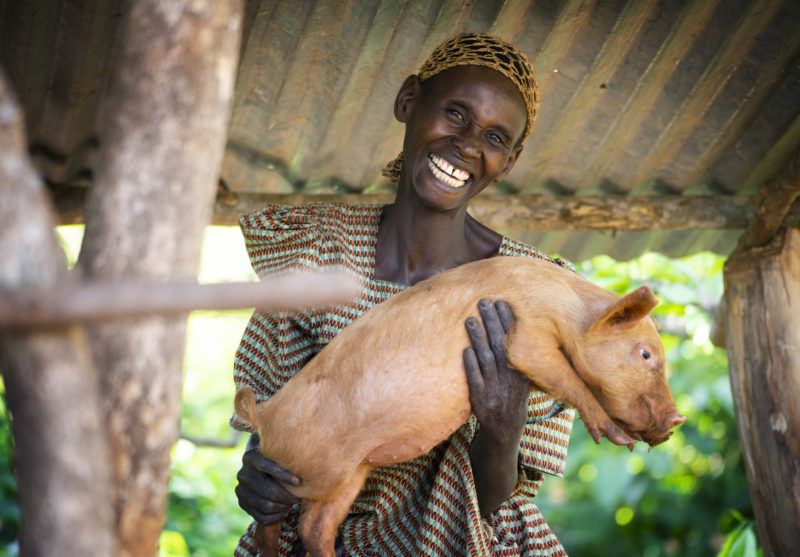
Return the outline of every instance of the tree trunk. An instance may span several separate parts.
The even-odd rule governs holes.
[[[122,29],[121,51],[105,104],[101,110],[100,158],[96,181],[87,200],[85,238],[78,266],[87,281],[188,281],[196,275],[203,230],[210,218],[225,139],[237,63],[242,6],[240,1],[196,0],[141,0],[130,3]],[[88,329],[95,363],[102,372],[103,409],[110,447],[115,496],[113,500],[120,556],[154,555],[164,520],[171,448],[178,436],[185,330],[185,314],[175,317],[150,317],[93,326]]]
[[[800,399],[800,267],[800,230],[791,228],[777,236],[765,247],[750,249],[732,256],[725,266],[725,296],[727,307],[727,342],[732,388],[738,427],[761,546],[767,556],[796,555],[800,525]]]
[[[99,407],[98,378],[91,361],[84,332],[79,326],[64,326],[41,331],[0,330],[0,362],[16,445],[15,457],[23,527],[20,539],[20,552],[25,556],[62,555],[66,557],[111,556],[115,554],[110,497],[110,467]],[[66,260],[53,232],[53,220],[44,186],[28,159],[22,115],[0,71],[0,290],[13,291],[22,287],[44,291],[69,280]]]

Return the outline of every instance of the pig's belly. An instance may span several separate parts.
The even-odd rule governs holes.
[[[372,408],[361,408],[364,418],[354,431],[359,438],[372,440],[363,461],[367,465],[382,465],[408,460],[428,452],[436,445],[444,440],[465,423],[470,413],[469,394],[462,362],[456,361],[444,367],[430,368],[428,372],[409,372],[409,380],[403,380],[401,371],[395,376],[395,380],[382,380],[380,385],[369,385],[372,396],[365,400]]]
[[[376,432],[375,440],[379,443],[368,452],[363,462],[372,466],[389,464],[409,460],[426,453],[449,436],[465,423],[469,415],[470,407],[467,396],[462,399],[450,401],[454,404],[446,404],[434,409],[429,415],[405,416],[402,423],[393,428],[382,428]]]
[[[450,364],[412,370],[394,368],[392,373],[375,373],[384,366],[370,366],[355,373],[349,385],[334,380],[330,374],[317,381],[321,374],[307,373],[301,381],[290,380],[269,402],[265,425],[262,429],[262,448],[267,456],[302,479],[301,487],[286,486],[296,496],[309,499],[321,499],[336,491],[361,464],[371,467],[403,462],[427,453],[465,423],[470,414],[469,393],[463,365],[458,357],[452,357]]]

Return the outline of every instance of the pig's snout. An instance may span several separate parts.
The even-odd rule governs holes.
[[[670,430],[686,421],[686,417],[680,414],[675,410],[674,410],[665,417],[657,427],[657,429],[665,433],[671,433]]]
[[[672,429],[686,421],[686,417],[674,411],[658,425],[647,432],[642,432],[641,436],[644,441],[648,443],[651,447],[662,443],[668,440],[672,435]]]
[[[670,419],[666,429],[671,429],[679,425],[683,424],[686,420],[686,416],[681,415],[676,412]]]
[[[673,428],[685,422],[686,417],[678,413],[670,396],[668,402],[664,402],[647,394],[643,394],[638,397],[638,406],[639,412],[633,412],[627,428],[632,435],[652,446],[665,442],[671,437]]]

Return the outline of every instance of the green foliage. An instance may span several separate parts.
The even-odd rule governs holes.
[[[5,394],[2,381],[0,381],[0,557],[9,557],[18,555],[17,543],[20,527],[20,516],[13,458],[14,442],[11,430],[11,419],[5,403]]]
[[[743,520],[728,537],[717,557],[761,557],[763,553],[757,544],[754,522],[749,520]]]
[[[247,438],[241,434],[234,448],[219,448],[199,446],[182,439],[175,446],[172,456],[172,470],[166,531],[171,532],[171,544],[179,532],[189,552],[181,554],[178,548],[163,556],[191,555],[195,557],[230,557],[239,538],[252,520],[238,506],[234,490]],[[233,408],[234,387],[232,376],[234,354],[251,313],[251,310],[231,312],[193,312],[188,321],[181,431],[187,436],[225,441],[232,439],[235,434],[228,424]],[[209,227],[205,234],[199,274],[200,282],[216,282],[250,280],[255,279],[246,254],[239,228]]]
[[[189,557],[190,554],[188,546],[182,534],[178,532],[164,529],[162,532],[159,541],[159,548],[158,557]]]
[[[701,557],[718,553],[728,533],[737,526],[740,517],[752,514],[735,421],[725,351],[712,346],[708,338],[712,319],[709,311],[722,294],[722,257],[704,253],[676,261],[649,253],[630,263],[618,263],[602,255],[578,266],[578,271],[594,282],[621,295],[644,284],[651,285],[661,302],[653,313],[662,325],[662,336],[666,350],[671,389],[675,395],[677,408],[688,418],[669,441],[650,450],[638,443],[633,453],[605,442],[595,446],[579,419],[575,421],[564,480],[548,479],[538,497],[540,509],[570,554],[586,557],[613,555],[654,557],[672,555]]]
[[[251,521],[238,507],[233,489],[235,485],[235,475],[239,467],[244,444],[232,449],[195,448],[188,441],[179,441],[174,456],[166,530],[180,533],[192,556],[230,556],[240,536]]]
[[[60,245],[64,251],[66,257],[66,261],[69,268],[73,268],[77,260],[84,232],[84,225],[66,225],[57,227],[55,231],[56,238]]]

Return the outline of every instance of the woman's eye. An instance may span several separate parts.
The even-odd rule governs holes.
[[[459,111],[452,109],[448,111],[452,117],[460,121],[464,121],[464,117]]]
[[[490,134],[489,137],[490,141],[495,144],[501,146],[505,145],[505,142],[504,142],[502,137],[497,134]]]

